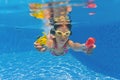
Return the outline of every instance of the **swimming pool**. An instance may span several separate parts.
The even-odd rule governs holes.
[[[71,16],[73,24],[72,30],[73,32],[72,36],[69,38],[77,42],[81,42],[81,43],[85,42],[88,37],[91,36],[95,37],[97,42],[96,43],[97,47],[94,51],[92,55],[87,55],[80,52],[75,52],[71,50],[70,49],[69,53],[64,56],[57,57],[50,54],[49,52],[43,53],[38,52],[33,46],[33,42],[36,40],[37,36],[41,35],[42,30],[40,26],[42,26],[42,22],[39,20],[34,19],[33,17],[29,16],[28,5],[26,5],[30,2],[34,2],[31,0],[11,2],[8,0],[0,0],[1,5],[0,8],[0,79],[3,80],[119,80],[120,78],[120,58],[119,60],[120,54],[119,45],[120,43],[119,38],[120,40],[119,34],[120,36],[120,23],[119,25],[120,18],[119,13],[120,13],[119,9],[119,5],[120,1],[116,0],[107,1],[99,0],[101,1],[96,0],[97,5],[98,3],[98,8],[96,9],[86,9],[79,7],[74,7]],[[90,16],[87,14],[89,11],[93,11],[97,13],[93,16]]]

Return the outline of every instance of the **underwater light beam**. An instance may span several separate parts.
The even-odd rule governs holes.
[[[8,0],[5,0],[5,4],[8,4]]]

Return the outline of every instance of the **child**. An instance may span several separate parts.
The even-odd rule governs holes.
[[[35,48],[39,50],[39,51],[43,51],[42,52],[46,50],[50,50],[51,53],[56,56],[60,56],[65,54],[66,52],[67,54],[68,49],[71,48],[76,51],[82,51],[86,53],[91,53],[92,51],[96,46],[94,44],[94,40],[92,44],[87,44],[91,42],[87,42],[86,44],[75,43],[71,40],[69,40],[69,36],[72,34],[71,29],[71,24],[65,24],[67,23],[63,24],[65,23],[61,24],[55,24],[53,29],[51,29],[50,33],[55,36],[53,37],[55,38],[47,39],[46,45],[43,45],[45,46],[38,44],[40,43],[35,42],[34,44]]]
[[[46,15],[44,19],[48,19],[49,23],[50,21],[50,26],[52,26],[52,29],[50,30],[50,34],[46,36],[41,37],[37,40],[35,41],[34,45],[36,49],[39,49],[37,50],[44,52],[42,51],[50,50],[51,54],[55,55],[56,56],[60,56],[66,54],[69,48],[71,48],[76,51],[81,51],[87,53],[91,53],[94,48],[96,47],[94,43],[95,43],[95,40],[92,38],[88,39],[88,40],[85,44],[75,43],[71,40],[70,41],[69,37],[72,33],[71,29],[72,25],[71,26],[70,20],[68,14],[71,10],[71,7],[69,6],[63,6],[59,7],[59,5],[66,3],[64,2],[52,2],[54,3],[49,3],[45,5],[45,4],[42,6],[46,6],[51,8],[47,8],[43,10],[43,14]],[[32,10],[34,7],[35,11],[36,9],[33,4],[31,8]],[[40,5],[40,9],[42,8]],[[56,6],[57,4],[58,6],[58,7]]]

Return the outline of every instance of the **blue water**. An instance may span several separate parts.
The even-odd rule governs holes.
[[[96,0],[96,2],[98,6],[96,9],[87,9],[79,7],[73,7],[73,10],[71,14],[72,24],[73,24],[72,31],[73,33],[71,37],[70,35],[70,39],[76,42],[84,43],[87,39],[87,38],[91,36],[96,38],[96,43],[97,47],[96,48],[91,55],[87,55],[81,52],[77,52],[70,50],[69,51],[65,56],[61,56],[57,57],[52,55],[48,52],[44,53],[39,52],[34,48],[33,43],[36,40],[37,36],[41,35],[42,29],[43,26],[41,21],[29,16],[28,3],[33,2],[39,2],[36,0],[27,0],[25,1],[21,0],[19,1],[15,0],[14,2],[7,0],[0,0],[0,54],[0,80],[120,80],[120,58],[119,60],[120,54],[119,46],[120,44],[120,36],[119,38],[120,32],[120,18],[119,13],[120,15],[119,5],[120,1],[118,0]],[[90,16],[89,17],[88,12],[96,12],[95,16]],[[76,1],[72,0],[71,3],[77,3],[80,1],[76,0]],[[81,0],[81,2],[83,1],[85,0]]]

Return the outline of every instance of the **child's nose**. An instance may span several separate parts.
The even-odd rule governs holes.
[[[62,39],[66,39],[65,35],[62,35]]]

